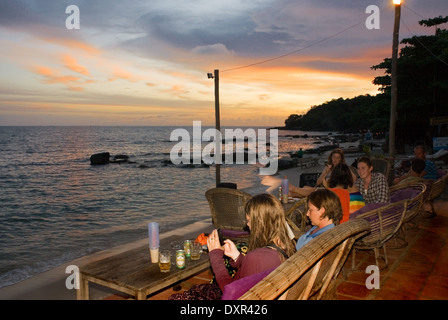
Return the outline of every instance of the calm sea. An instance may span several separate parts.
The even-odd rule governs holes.
[[[170,161],[170,150],[177,143],[169,140],[174,127],[0,127],[0,287],[10,285],[74,259],[94,252],[147,237],[147,222],[158,221],[162,232],[210,218],[209,208],[204,195],[206,190],[215,186],[215,166],[175,166]],[[261,179],[257,165],[221,165],[221,181],[238,183],[238,189],[259,190]],[[290,136],[301,132],[279,132],[279,156],[284,155],[301,147],[312,148],[315,140],[294,138]],[[90,165],[90,155],[101,152],[110,152],[111,156],[120,154],[130,156],[127,163],[113,163],[97,166]],[[191,132],[193,128],[184,128]]]

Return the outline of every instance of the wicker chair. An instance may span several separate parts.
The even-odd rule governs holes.
[[[427,185],[423,182],[411,182],[413,183],[399,184],[390,188],[390,192],[391,202],[394,202],[405,199],[409,199],[410,201],[407,208],[403,223],[407,223],[414,219],[421,211],[423,205],[423,201],[429,197]]]
[[[251,195],[243,191],[227,188],[218,188],[220,187],[207,190],[205,194],[209,204],[212,216],[213,223],[216,229],[219,229],[224,238],[235,240],[248,239],[249,232],[246,230],[245,215],[245,206],[247,201],[253,197]]]
[[[241,300],[264,300],[285,299],[290,300],[323,299],[335,298],[335,290],[334,281],[341,270],[344,263],[356,239],[366,233],[370,228],[369,223],[362,219],[351,220],[331,229],[313,239],[305,245],[292,256],[240,297]]]
[[[392,180],[391,173],[391,166],[389,161],[385,159],[377,158],[372,158],[371,160],[373,167],[373,172],[378,172],[383,174],[386,178],[389,184],[391,184]]]
[[[352,271],[361,271],[355,269],[356,261],[356,252],[359,250],[374,250],[376,265],[382,270],[388,267],[386,244],[400,229],[404,220],[409,202],[409,200],[400,200],[402,201],[394,202],[389,204],[385,203],[380,203],[370,204],[359,210],[351,215],[350,219],[357,219],[361,218],[369,221],[371,225],[371,229],[370,233],[359,239],[357,241],[353,246],[352,263]],[[382,268],[380,268],[379,259],[381,258],[384,260],[385,264]],[[379,250],[383,247],[384,256],[380,258]]]
[[[284,205],[285,212],[285,216],[286,220],[294,233],[294,234],[299,235],[305,231],[307,220],[307,205],[306,198],[304,198],[299,200],[293,204],[289,207],[290,204]]]
[[[404,219],[402,225],[400,229],[394,237],[395,245],[392,247],[397,248],[401,248],[407,246],[406,234],[405,232],[406,230],[418,227],[417,221],[416,217],[422,210],[424,199],[426,199],[428,195],[427,187],[425,183],[421,182],[412,182],[414,183],[399,184],[391,188],[390,187],[390,192],[391,202],[395,202],[403,200],[409,200],[407,208]]]
[[[442,177],[434,181],[431,181],[427,183],[428,193],[427,197],[424,199],[424,203],[429,203],[431,207],[432,212],[430,212],[434,215],[436,214],[434,206],[434,200],[440,196],[443,192],[446,186],[446,183],[448,179],[448,174],[447,174]]]

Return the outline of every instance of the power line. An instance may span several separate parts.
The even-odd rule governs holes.
[[[332,35],[312,43],[306,46],[286,54],[280,55],[279,56],[264,60],[260,61],[250,64],[242,66],[232,68],[221,71],[221,73],[250,67],[268,62],[280,59],[297,53],[328,40],[337,36],[359,25],[365,21],[363,20],[338,32]]]
[[[419,40],[419,37],[414,34],[413,33],[404,21],[405,20],[401,19],[402,22],[405,27],[408,31],[408,32],[412,34],[414,39],[427,51],[434,57],[438,60],[444,64],[448,66],[448,63],[443,60],[436,55],[428,48]]]
[[[425,17],[421,15],[411,8],[404,4],[402,4],[402,6],[411,11],[416,15],[422,18],[426,19],[428,17]]]
[[[364,22],[364,20],[361,21],[346,28],[334,34],[312,43],[306,46],[288,53],[271,58],[263,60],[250,64],[232,68],[226,69],[220,72],[222,73],[250,67],[261,64],[281,59],[288,56],[295,54],[326,41],[339,35],[347,31],[356,27]],[[432,55],[437,59],[443,63],[448,65],[445,61],[442,60],[434,54],[414,35],[419,43]],[[415,14],[422,18],[426,18],[407,6],[403,5],[404,6]],[[410,30],[408,26],[404,22],[402,18],[401,20],[410,33],[413,34]]]

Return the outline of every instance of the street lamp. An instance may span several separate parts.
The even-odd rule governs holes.
[[[391,106],[390,117],[389,140],[389,156],[392,162],[395,155],[395,132],[396,128],[397,108],[397,59],[398,55],[399,33],[400,20],[401,10],[401,0],[393,0],[395,7],[394,29],[393,32],[392,56],[391,65]]]
[[[207,73],[208,80],[209,79],[214,79],[215,91],[215,128],[219,133],[220,131],[220,121],[219,100],[219,70],[214,70],[214,74],[210,73]],[[217,188],[220,183],[220,165],[217,160],[215,163],[216,173],[216,184]],[[218,148],[216,148],[215,153],[215,157],[220,156],[222,156],[217,154]],[[223,142],[219,141],[216,141],[217,144]]]

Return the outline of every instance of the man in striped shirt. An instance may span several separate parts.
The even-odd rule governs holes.
[[[420,145],[414,148],[414,155],[416,159],[421,159],[425,161],[425,167],[423,177],[425,179],[433,179],[433,180],[437,179],[437,168],[435,164],[431,161],[427,159],[426,158],[426,150],[424,146]]]

